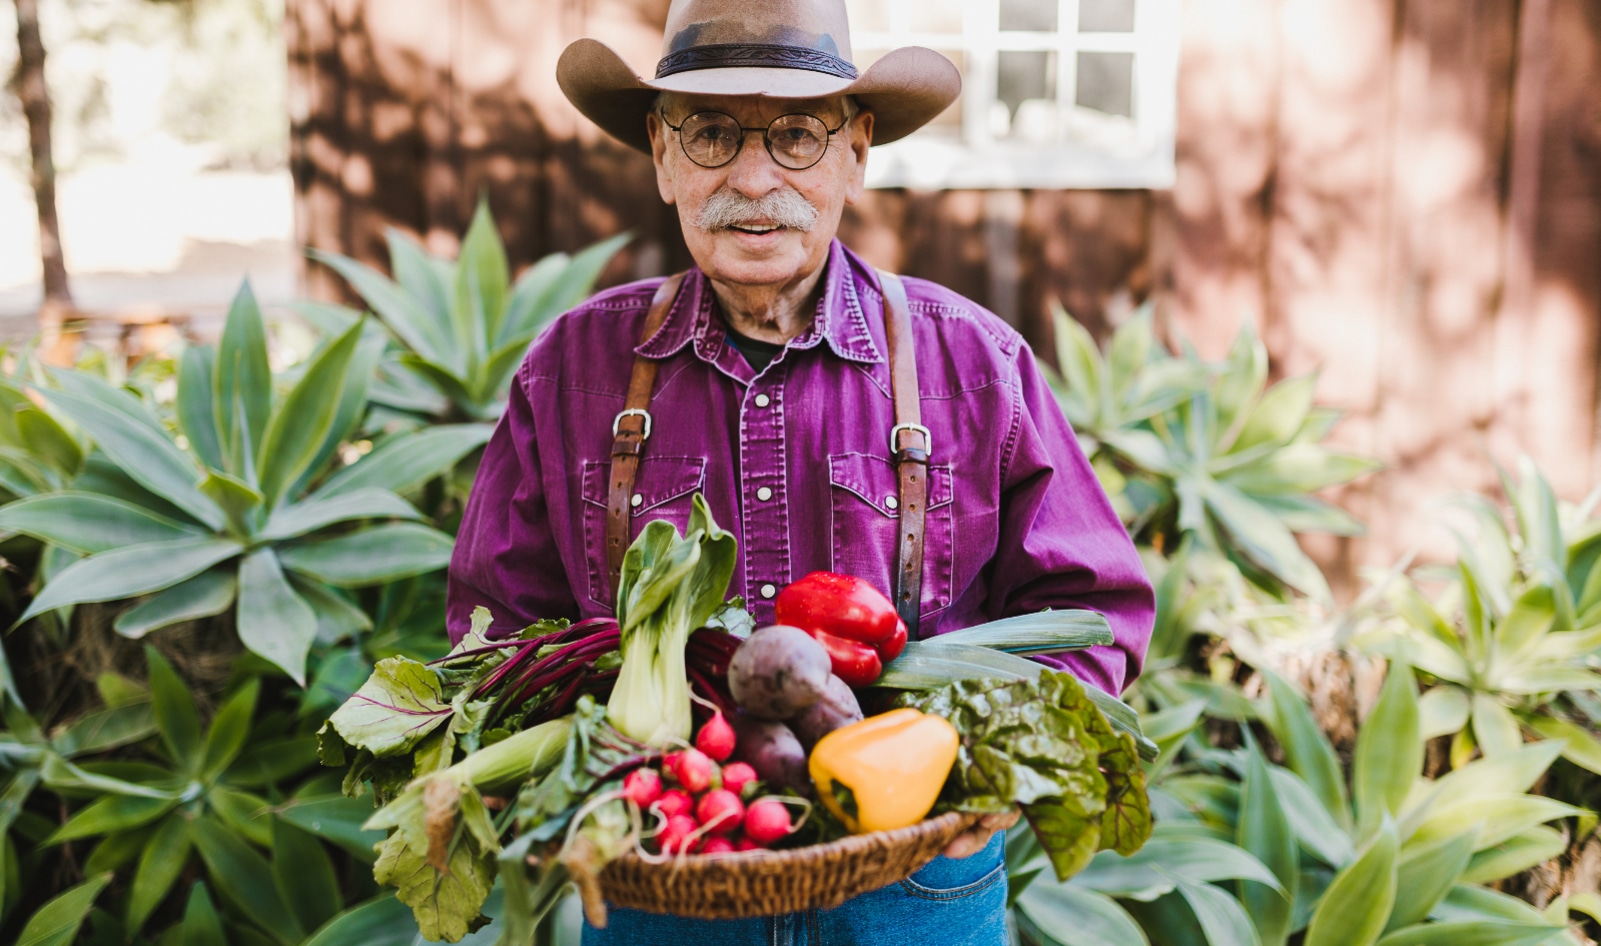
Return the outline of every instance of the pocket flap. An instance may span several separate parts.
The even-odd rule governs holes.
[[[639,498],[638,504],[630,503],[632,515],[638,517],[650,512],[655,508],[701,489],[704,482],[705,458],[651,456],[647,453],[640,461],[636,475],[633,494]],[[605,508],[609,498],[610,460],[584,462],[582,494],[585,502]]]
[[[899,481],[895,465],[886,457],[859,453],[830,455],[830,480],[833,485],[850,492],[887,517],[898,518]],[[952,471],[950,465],[930,465],[929,469],[929,510],[953,502]]]

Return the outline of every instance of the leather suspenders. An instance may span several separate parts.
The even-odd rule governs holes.
[[[609,579],[614,607],[623,559],[630,540],[630,502],[643,446],[651,432],[651,416],[648,409],[657,373],[657,361],[636,355],[624,408],[613,421],[614,440],[611,456],[606,534],[606,551]],[[657,290],[641,332],[641,345],[659,329],[670,310],[684,276],[680,273],[669,277]]]
[[[920,400],[909,309],[903,283],[893,274],[879,271],[883,300],[896,423],[889,433],[889,449],[898,476],[898,564],[894,601],[912,639],[918,639],[929,459],[932,445],[930,431],[921,424]]]
[[[896,424],[890,430],[888,444],[898,477],[897,568],[893,598],[912,638],[919,638],[918,628],[931,435],[922,424],[909,308],[903,284],[896,275],[880,271]],[[615,418],[606,535],[609,582],[615,600],[623,556],[631,540],[630,503],[643,447],[650,434],[652,420],[648,409],[657,371],[656,361],[636,355],[623,411]],[[668,278],[656,293],[641,332],[641,344],[660,328],[673,304],[684,276],[680,274]]]

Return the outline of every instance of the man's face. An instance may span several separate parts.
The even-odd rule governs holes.
[[[845,205],[856,201],[863,191],[866,153],[871,140],[872,115],[858,113],[843,130],[831,137],[823,158],[809,168],[794,171],[774,161],[760,133],[748,132],[735,158],[720,167],[706,169],[688,158],[675,133],[653,112],[647,119],[660,192],[664,201],[677,207],[689,251],[703,271],[719,282],[756,286],[785,286],[802,280],[822,267]],[[776,99],[752,96],[708,96],[675,94],[664,96],[660,112],[675,126],[702,109],[732,115],[742,127],[765,129],[778,116],[799,113],[814,115],[829,129],[839,128],[847,112],[843,98],[810,100]],[[745,205],[764,198],[781,203],[798,198],[815,211],[815,221],[807,230],[793,224],[766,229],[779,221]],[[709,209],[725,221],[706,226]]]

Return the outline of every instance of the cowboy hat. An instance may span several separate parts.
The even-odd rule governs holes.
[[[889,52],[860,74],[852,63],[848,22],[843,0],[672,0],[667,15],[662,54],[653,79],[642,78],[616,51],[595,39],[580,39],[567,46],[557,64],[557,80],[563,92],[579,111],[621,142],[644,152],[651,149],[644,118],[658,92],[808,98],[850,95],[874,114],[873,145],[902,138],[940,114],[959,94],[961,80],[957,69],[945,56],[924,47],[904,47]]]

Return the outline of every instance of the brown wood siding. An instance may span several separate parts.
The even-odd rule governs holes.
[[[1186,0],[1179,91],[1178,178],[1172,191],[872,191],[847,214],[841,236],[878,265],[937,280],[993,308],[1050,358],[1049,301],[1056,298],[1097,333],[1105,333],[1142,301],[1154,298],[1164,325],[1216,356],[1247,321],[1267,340],[1275,377],[1319,371],[1319,399],[1349,412],[1335,437],[1390,467],[1339,497],[1374,530],[1365,540],[1311,542],[1316,554],[1346,580],[1360,563],[1385,563],[1420,542],[1428,553],[1450,548],[1433,503],[1452,491],[1492,488],[1493,466],[1529,451],[1570,499],[1597,478],[1597,363],[1601,348],[1601,10],[1595,0]],[[602,278],[608,284],[689,264],[674,212],[660,202],[648,159],[608,140],[567,106],[553,80],[555,58],[574,37],[597,35],[640,64],[655,58],[666,0],[290,0],[288,11],[299,238],[383,266],[385,228],[396,226],[444,252],[452,249],[479,195],[488,193],[516,266],[629,228],[639,237]],[[321,298],[342,292],[324,271],[308,267],[306,287]]]

